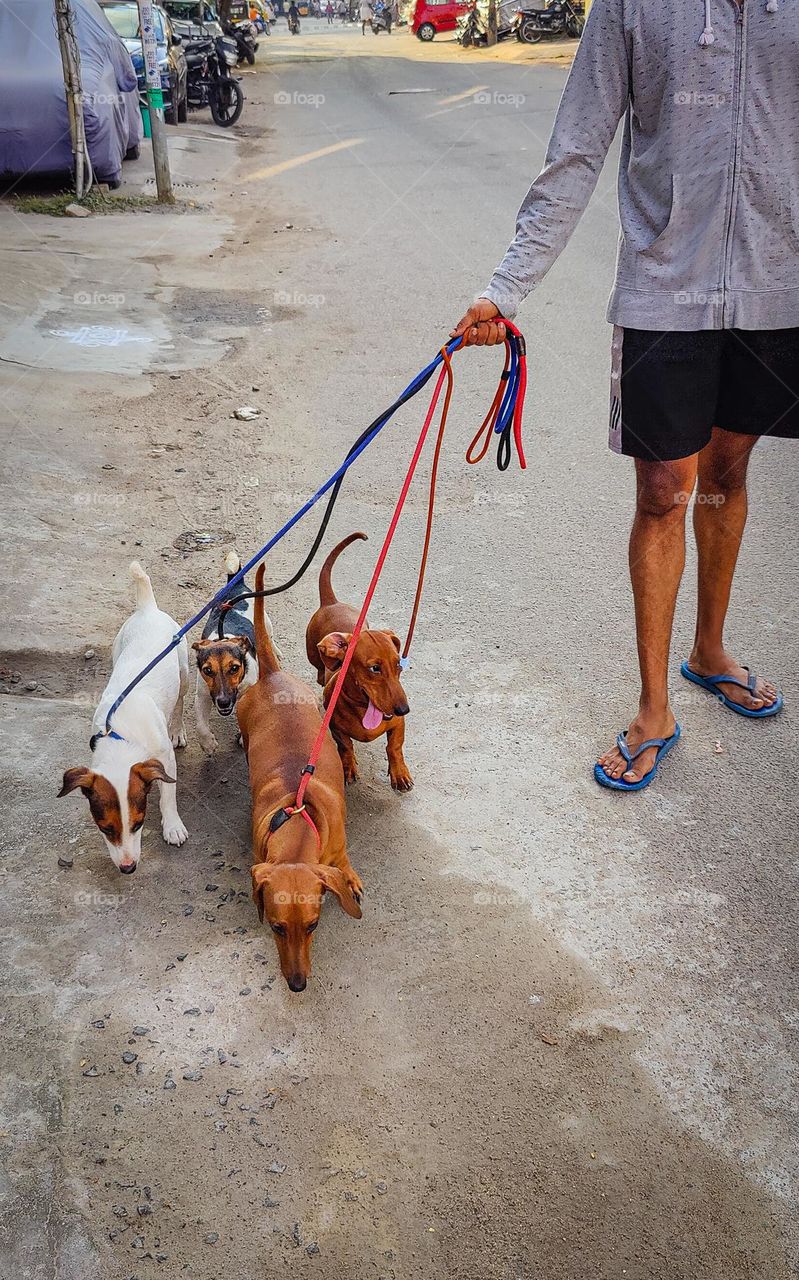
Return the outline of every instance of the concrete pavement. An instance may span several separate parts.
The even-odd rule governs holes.
[[[305,26],[300,42],[278,32],[256,74],[244,79],[248,107],[195,211],[167,217],[159,239],[143,215],[70,224],[0,212],[0,237],[19,287],[0,323],[0,351],[35,367],[5,364],[5,555],[15,625],[3,646],[7,844],[4,903],[10,989],[3,1127],[9,1182],[2,1249],[9,1277],[88,1277],[316,1275],[387,1278],[784,1280],[795,1269],[795,847],[796,563],[790,529],[797,460],[786,444],[763,442],[753,464],[751,517],[729,629],[740,654],[783,685],[787,712],[771,724],[739,722],[674,676],[684,740],[645,796],[617,798],[595,788],[590,761],[631,715],[634,661],[624,547],[632,497],[630,468],[605,450],[609,332],[602,318],[616,245],[612,167],[565,256],[521,315],[532,361],[527,474],[468,470],[461,455],[494,390],[496,353],[461,356],[434,548],[409,683],[408,759],[418,785],[402,799],[389,791],[380,750],[361,751],[364,777],[349,795],[351,855],[367,886],[367,911],[359,925],[327,907],[307,992],[290,996],[249,898],[246,769],[229,733],[211,760],[191,741],[178,766],[189,844],[167,851],[150,816],[140,872],[124,881],[104,858],[80,799],[53,800],[62,768],[81,762],[114,631],[129,605],[125,566],[134,553],[150,567],[161,602],[182,618],[217,584],[223,544],[248,552],[282,522],[363,427],[427,359],[501,254],[526,183],[539,166],[563,70],[485,61],[396,33],[391,43]],[[349,478],[329,538],[363,527],[372,540],[342,556],[335,581],[346,598],[362,592],[420,412],[412,409]],[[137,284],[131,303],[97,303],[101,328],[141,326],[149,354],[135,369],[119,348],[69,373],[46,355],[45,328],[74,329],[87,278],[95,295],[114,293],[121,253]],[[402,633],[408,615],[425,498],[414,493],[373,616]],[[289,666],[306,673],[301,634],[316,598],[312,575],[270,609]],[[692,636],[692,562],[677,616],[675,670]],[[276,579],[293,568],[307,543],[298,533],[273,558]],[[196,529],[220,537],[218,546],[188,552],[180,535]],[[233,424],[232,410],[251,402],[264,411],[254,425]]]

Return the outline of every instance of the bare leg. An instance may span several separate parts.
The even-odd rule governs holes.
[[[387,746],[388,770],[392,786],[395,790],[407,791],[413,788],[413,780],[404,758],[403,749],[405,733],[405,719],[399,719],[398,726],[387,731]]]
[[[207,686],[198,671],[195,698],[195,714],[198,736],[201,745],[206,754],[211,754],[217,749],[218,741],[212,730],[210,720],[210,714],[213,703]]]
[[[627,744],[632,753],[648,738],[666,738],[673,734],[676,722],[669,703],[668,688],[668,664],[675,603],[685,563],[685,512],[696,480],[698,454],[687,458],[668,462],[636,461],[637,501],[629,548],[629,565],[634,601],[641,688],[638,713],[628,727]],[[656,752],[654,748],[643,753],[630,769],[616,746],[598,759],[609,777],[637,782],[653,767]]]
[[[176,783],[159,782],[159,795],[163,838],[168,844],[179,846],[183,844],[188,836],[188,832],[179,815],[176,802]],[[160,758],[167,774],[171,777],[177,778],[176,763],[174,749],[170,746],[169,753],[165,752]]]
[[[345,784],[349,784],[358,780],[359,774],[352,740],[349,736],[333,731],[333,736],[338,748],[343,767]]]
[[[693,519],[698,551],[698,603],[695,641],[688,663],[697,674],[707,676],[727,673],[746,682],[749,673],[724,649],[723,634],[734,573],[747,516],[746,474],[751,451],[759,437],[728,432],[714,427],[711,441],[699,455],[697,495]],[[754,695],[735,685],[723,685],[721,691],[729,698],[752,710],[774,704],[778,690],[769,682],[758,679]]]
[[[189,675],[188,660],[184,644],[178,648],[179,675],[179,695],[169,725],[170,739],[174,747],[185,747],[187,742],[184,720],[184,704],[185,696],[188,690]]]

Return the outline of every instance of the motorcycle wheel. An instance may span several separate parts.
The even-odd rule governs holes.
[[[566,31],[569,36],[576,39],[580,38],[582,34],[584,26],[584,21],[578,17],[568,17],[566,23]]]
[[[255,54],[252,50],[248,48],[246,52],[246,60],[249,65],[254,65],[256,60]]]
[[[518,39],[523,43],[532,44],[540,42],[543,34],[534,22],[526,21],[521,24],[517,32]]]
[[[244,105],[244,98],[242,90],[236,81],[232,79],[226,78],[212,84],[209,88],[209,105],[214,122],[221,127],[229,127],[237,122],[240,116]]]

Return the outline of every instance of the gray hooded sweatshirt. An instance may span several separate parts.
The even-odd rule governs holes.
[[[614,324],[647,330],[768,329],[799,326],[799,0],[648,0],[595,0],[558,110],[543,169],[526,196],[518,216],[516,236],[484,293],[509,320],[562,251],[585,209],[621,117],[625,117],[618,181],[621,230],[615,283],[607,315]]]

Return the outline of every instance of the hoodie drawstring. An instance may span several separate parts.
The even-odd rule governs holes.
[[[704,0],[704,28],[698,42],[701,47],[706,47],[712,45],[715,41],[715,35],[712,27],[711,12],[711,0]],[[765,7],[766,12],[773,14],[777,13],[778,9],[778,0],[767,0]],[[746,0],[738,0],[738,3],[742,3]]]
[[[710,8],[711,0],[704,0],[705,18],[705,22],[704,29],[699,39],[699,45],[704,47],[712,45],[715,41],[715,36],[712,28],[711,13]],[[774,0],[768,0],[768,4],[774,2]]]

